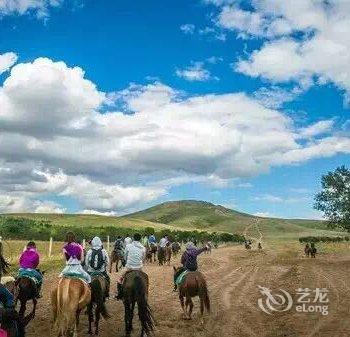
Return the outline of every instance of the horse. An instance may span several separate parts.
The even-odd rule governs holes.
[[[166,247],[160,247],[159,245],[158,250],[158,261],[159,265],[163,265],[166,261]]]
[[[188,272],[185,277],[184,281],[179,286],[179,297],[181,305],[184,315],[184,319],[191,320],[191,317],[194,305],[192,299],[194,297],[199,296],[200,301],[200,305],[201,323],[204,324],[203,316],[205,308],[208,313],[210,313],[210,299],[208,293],[207,285],[204,277],[202,273],[197,271],[193,272]],[[174,279],[179,273],[182,268],[173,267],[174,271]]]
[[[309,250],[310,250],[311,258],[315,258],[316,256],[317,250],[314,243],[311,243],[311,246]]]
[[[169,242],[166,246],[165,251],[165,257],[164,262],[168,264],[169,267],[170,265],[170,263],[172,255],[172,248],[170,243]]]
[[[181,247],[179,243],[180,242],[173,242],[172,245],[172,252],[176,258],[176,256],[177,256],[181,249]]]
[[[57,287],[51,292],[51,303],[55,330],[57,330],[59,337],[70,337],[77,336],[77,330],[79,323],[80,314],[83,309],[87,307],[91,300],[91,291],[88,285],[84,281],[77,279],[72,279],[63,277],[59,279]]]
[[[207,242],[206,247],[207,247],[206,254],[211,254],[212,250],[212,244],[209,242]]]
[[[156,262],[156,257],[158,249],[157,245],[154,243],[150,243],[147,245],[146,254],[147,261],[151,262],[149,263]]]
[[[141,337],[143,337],[146,333],[146,336],[150,336],[154,330],[154,319],[150,308],[148,302],[148,295],[149,279],[147,274],[141,271],[130,271],[125,275],[123,289],[124,287],[124,291],[123,300],[125,312],[125,327],[126,337],[130,336],[133,329],[133,320],[135,304],[137,303],[138,307],[138,311],[139,319],[141,323]]]
[[[119,252],[115,250],[113,250],[111,254],[110,261],[110,273],[112,273],[112,269],[114,262],[116,265],[116,272],[120,271],[119,270],[119,262],[121,262],[121,267],[124,267],[125,265],[124,257],[122,256],[122,252]]]
[[[252,249],[251,248],[251,244],[249,242],[245,241],[245,248],[248,250]]]
[[[104,319],[109,319],[110,317],[106,308],[105,302],[106,298],[105,296],[106,290],[107,285],[106,280],[103,276],[92,276],[92,281],[90,285],[91,291],[91,300],[87,307],[87,309],[89,320],[89,328],[88,333],[92,335],[92,323],[95,322],[95,335],[99,335],[99,323],[101,314]],[[94,306],[95,308],[95,317],[94,314]]]
[[[38,287],[35,281],[31,278],[22,276],[17,278],[15,284],[16,288],[15,289],[15,305],[16,307],[19,300],[20,304],[19,315],[22,319],[25,315],[26,310],[28,301],[32,301],[33,305],[32,309],[31,314],[32,319],[34,319],[36,313],[37,301],[38,291]]]
[[[304,252],[306,257],[310,257],[310,253],[311,253],[309,244],[308,243],[305,245]]]

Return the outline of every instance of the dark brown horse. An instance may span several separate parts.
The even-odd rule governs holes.
[[[92,335],[92,323],[95,323],[95,335],[98,335],[99,331],[99,323],[101,315],[105,319],[111,318],[110,317],[105,305],[106,297],[105,297],[107,285],[106,279],[102,276],[93,276],[92,281],[90,285],[91,289],[91,301],[88,305],[87,310],[88,310],[89,324],[89,329],[88,333]],[[95,309],[95,316],[94,313],[94,307]]]
[[[172,255],[172,248],[170,243],[168,243],[165,249],[165,264],[166,262],[169,267],[170,265],[170,263]]]
[[[116,272],[120,271],[119,270],[119,264],[121,264],[120,267],[123,267],[125,265],[123,255],[122,257],[122,252],[118,252],[114,250],[113,250],[111,254],[110,261],[110,273],[112,273],[112,269],[114,262],[116,265]]]
[[[156,244],[152,243],[151,243],[147,245],[146,252],[146,260],[151,263],[154,262],[156,262],[156,257],[158,249]]]
[[[153,332],[154,328],[154,321],[151,310],[148,304],[148,293],[149,281],[148,276],[146,273],[139,271],[131,271],[126,274],[124,280],[124,291],[123,300],[125,311],[125,325],[126,337],[130,336],[133,329],[133,318],[135,305],[137,302],[139,319],[141,323],[141,337],[143,337],[146,333],[146,336],[150,336]]]
[[[172,253],[174,254],[175,258],[179,253],[181,249],[181,246],[179,242],[173,242],[172,245]]]
[[[190,320],[191,318],[194,305],[192,299],[194,297],[199,297],[200,301],[200,305],[201,323],[204,323],[203,318],[204,310],[205,308],[209,314],[210,310],[210,301],[208,293],[207,285],[204,277],[202,273],[197,271],[193,272],[188,272],[185,279],[179,287],[179,297],[181,305],[184,315],[184,319]],[[174,275],[178,275],[178,271],[183,268],[174,268]]]
[[[163,265],[165,263],[165,259],[166,249],[165,247],[160,247],[159,245],[158,250],[158,263],[159,265]]]
[[[31,317],[34,318],[36,313],[37,301],[38,292],[38,288],[36,284],[32,279],[25,277],[20,277],[16,280],[15,299],[15,305],[17,306],[18,300],[20,303],[19,317],[24,318],[27,306],[27,301],[32,301],[33,307],[31,313]]]

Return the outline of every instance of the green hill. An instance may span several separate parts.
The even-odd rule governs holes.
[[[172,229],[229,232],[239,234],[244,234],[254,237],[259,237],[259,233],[255,223],[258,219],[258,226],[265,238],[280,239],[296,238],[302,236],[323,235],[334,236],[340,233],[328,230],[326,222],[315,220],[264,218],[254,216],[229,209],[219,205],[215,205],[208,202],[192,200],[166,202],[150,208],[134,213],[120,217],[113,217],[94,215],[70,214],[33,214],[29,213],[13,214],[8,214],[8,216],[22,217],[38,220],[45,220],[50,221],[53,225],[98,227],[101,226],[111,226],[140,229],[147,227],[153,227],[157,230],[164,229]]]
[[[226,231],[234,233],[242,233],[247,232],[248,235],[257,236],[258,232],[254,224],[257,218],[259,226],[264,235],[274,237],[285,237],[290,236],[295,237],[309,235],[334,235],[338,233],[328,230],[326,222],[315,220],[265,218],[257,217],[236,211],[217,205],[207,202],[192,200],[186,200],[184,201],[176,201],[168,202],[149,208],[145,210],[124,216],[127,219],[140,219],[155,223],[161,223],[184,229],[193,229],[215,231]],[[246,228],[251,225],[250,229]]]

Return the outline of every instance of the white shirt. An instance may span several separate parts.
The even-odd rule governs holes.
[[[138,241],[134,241],[126,246],[125,250],[126,268],[135,270],[140,269],[143,267],[143,262],[145,258],[146,250],[144,246],[139,242]]]
[[[129,244],[133,243],[132,242],[132,239],[130,237],[126,237],[124,240],[124,243],[125,247]]]
[[[161,248],[165,248],[168,242],[169,241],[165,238],[163,238],[159,241],[159,245]]]

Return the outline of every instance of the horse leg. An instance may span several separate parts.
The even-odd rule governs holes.
[[[188,317],[191,321],[191,317],[194,305],[192,300],[190,296],[189,301],[189,310]]]
[[[35,317],[37,304],[37,299],[34,298],[33,301],[33,308],[32,312],[33,318]]]
[[[187,314],[185,306],[184,297],[185,296],[179,295],[179,297],[180,301],[184,316],[185,320],[187,318]]]
[[[89,303],[89,304],[87,308],[88,312],[89,324],[88,334],[92,334],[92,323],[94,319],[93,316],[93,307],[92,303]]]
[[[20,317],[24,317],[25,316],[26,306],[26,300],[20,300],[20,306],[19,315]]]
[[[125,331],[126,337],[130,336],[131,335],[130,324],[130,318],[131,314],[130,305],[128,301],[129,300],[124,300],[125,318]]]
[[[135,303],[137,302],[133,302],[131,307],[131,311],[130,324],[130,331],[133,331],[133,321],[134,313]]]
[[[203,313],[204,315],[204,300],[202,296],[200,296],[200,310],[201,320],[201,324],[204,324]]]
[[[119,264],[119,258],[117,258],[116,261],[116,271],[118,274],[119,270],[118,266]]]
[[[100,312],[98,308],[99,307],[96,307],[95,316],[95,335],[98,335],[99,333],[99,322],[101,313]]]

